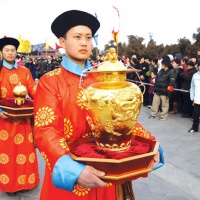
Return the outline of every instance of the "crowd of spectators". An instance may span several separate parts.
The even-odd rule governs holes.
[[[156,118],[159,111],[161,112],[160,120],[165,120],[169,114],[175,114],[179,112],[183,118],[191,118],[193,111],[193,103],[190,98],[190,89],[191,81],[193,76],[197,71],[200,64],[200,49],[199,49],[196,56],[184,56],[180,53],[173,55],[169,54],[165,56],[161,57],[155,57],[153,58],[147,55],[142,56],[134,55],[130,58],[124,56],[118,57],[119,61],[123,62],[123,63],[127,69],[137,69],[142,70],[138,73],[127,73],[127,80],[132,82],[138,85],[142,83],[146,86],[143,92],[143,105],[151,109],[150,119]],[[21,57],[17,56],[16,61],[24,65],[30,70],[32,75],[34,79],[38,79],[46,73],[55,69],[59,67],[62,61],[62,57],[55,57],[50,56],[43,58],[30,58]],[[97,68],[100,63],[104,61],[104,55],[99,55],[96,57],[91,56],[89,60],[93,68]]]
[[[143,83],[146,87],[146,91],[143,97],[144,98],[143,105],[151,109],[150,119],[158,118],[157,117],[158,112],[160,112],[160,120],[165,120],[169,114],[173,115],[180,112],[182,118],[192,118],[193,114],[193,102],[190,95],[191,83],[194,74],[199,71],[200,61],[200,49],[198,49],[197,55],[191,56],[184,56],[180,53],[173,55],[170,54],[162,57],[158,57],[152,58],[149,56],[139,56],[133,55],[129,63],[129,58],[125,61],[127,68],[134,68],[142,71],[138,73],[132,73],[127,75],[127,79],[137,84]]]
[[[62,59],[62,57],[56,57],[50,56],[38,58],[36,58],[21,56],[17,55],[16,59],[16,63],[17,61],[19,65],[21,65],[26,66],[30,71],[34,80],[36,79],[40,79],[40,77],[44,75],[44,74],[57,68],[60,66]]]

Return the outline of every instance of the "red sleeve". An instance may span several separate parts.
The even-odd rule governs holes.
[[[57,79],[59,79],[59,75],[57,76],[50,76],[47,74],[40,78],[37,89],[34,101],[34,133],[35,139],[37,146],[44,158],[50,170],[52,170],[57,160],[62,156],[68,152],[68,147],[66,141],[63,137],[64,127],[64,122],[58,119],[62,119],[62,103],[57,86]]]

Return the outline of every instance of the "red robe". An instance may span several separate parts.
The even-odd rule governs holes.
[[[21,190],[28,190],[36,187],[39,183],[39,178],[37,158],[36,153],[33,142],[32,128],[30,122],[30,118],[8,118],[6,119],[0,118],[0,191],[9,192],[15,192]],[[14,98],[13,89],[19,82],[27,88],[29,95],[33,98],[36,91],[36,85],[31,75],[30,71],[26,68],[22,66],[18,66],[18,68],[10,70],[3,66],[0,72],[0,85],[1,91],[0,96],[3,98]]]
[[[74,200],[80,199],[83,200],[116,200],[116,189],[114,185],[108,184],[106,188],[95,188],[91,189],[82,187],[76,183],[72,192],[56,188],[52,183],[52,172],[57,161],[61,157],[66,154],[69,154],[69,148],[67,144],[68,141],[72,141],[77,139],[87,137],[90,132],[90,129],[86,119],[86,113],[80,100],[82,94],[78,84],[83,88],[85,88],[94,82],[94,77],[84,77],[80,83],[80,77],[68,71],[62,67],[61,67],[44,75],[39,81],[34,103],[35,111],[34,110],[35,120],[34,133],[36,142],[39,150],[46,162],[46,167],[43,185],[42,187],[40,199],[45,200],[65,199]],[[133,132],[136,135],[144,136],[147,138],[151,137],[150,133],[146,131],[138,124],[137,124]],[[71,167],[67,164],[66,162],[66,167]]]

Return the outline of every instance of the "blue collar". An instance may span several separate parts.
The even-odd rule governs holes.
[[[89,61],[87,59],[85,65],[85,67],[84,68],[78,65],[70,60],[65,56],[64,57],[62,60],[61,65],[67,70],[79,76],[83,76],[83,77],[87,76],[87,74],[83,74],[84,71],[92,71],[93,69]]]
[[[6,67],[6,68],[11,70],[13,67],[16,69],[18,68],[18,65],[16,61],[14,65],[15,66],[12,66],[4,60],[3,61],[3,66]]]

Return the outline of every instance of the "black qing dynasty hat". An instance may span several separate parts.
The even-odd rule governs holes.
[[[100,22],[92,15],[86,12],[81,11],[77,10],[69,10],[71,11],[67,11],[58,16],[53,22],[51,26],[51,29],[53,33],[57,36],[57,38],[63,37],[63,36],[67,31],[73,27],[80,25],[82,25],[86,26],[90,28],[92,32],[92,36],[94,36],[94,35],[99,28],[100,26]]]
[[[13,45],[14,47],[15,45],[16,51],[20,43],[19,42],[17,39],[9,37],[3,37],[5,38],[1,38],[0,41],[0,50],[2,50],[4,46],[9,45]]]

